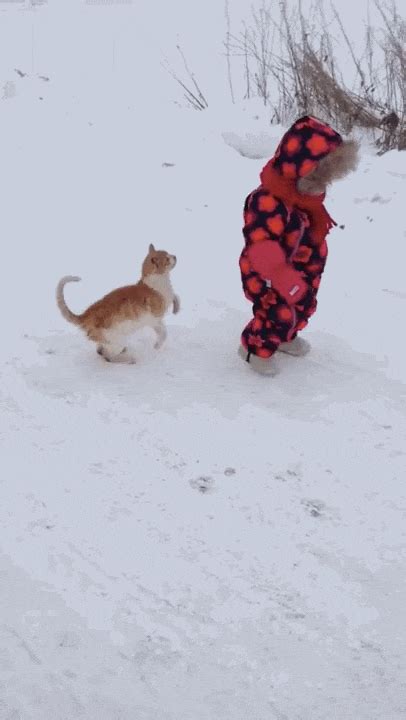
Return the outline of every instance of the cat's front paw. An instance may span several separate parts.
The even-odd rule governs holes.
[[[178,314],[180,311],[180,300],[179,296],[175,295],[173,301],[173,314]]]

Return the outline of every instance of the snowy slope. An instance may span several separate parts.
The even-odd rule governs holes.
[[[247,111],[233,114],[196,113],[148,105],[121,74],[75,78],[61,65],[49,82],[15,76],[15,95],[1,101],[3,272],[0,291],[3,320],[0,398],[1,487],[0,720],[311,720],[401,720],[406,714],[405,662],[405,447],[404,280],[405,242],[404,199],[406,156],[394,152],[378,159],[366,144],[360,170],[334,190],[327,207],[341,226],[330,235],[330,258],[320,294],[320,307],[306,334],[314,349],[306,359],[277,357],[279,375],[271,380],[253,375],[236,356],[239,335],[251,312],[239,286],[238,257],[241,246],[241,207],[246,193],[255,186],[263,160],[244,157],[237,150],[248,146],[254,156],[273,149],[282,128],[268,128]],[[81,335],[61,319],[54,304],[54,287],[61,274],[81,274],[83,282],[67,289],[68,302],[75,311],[113,287],[136,279],[143,255],[150,241],[179,255],[173,282],[183,301],[182,314],[168,320],[169,340],[160,354],[153,354],[146,336],[137,367],[105,364]],[[1,80],[12,78],[10,67]]]

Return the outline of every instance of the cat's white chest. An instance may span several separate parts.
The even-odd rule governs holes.
[[[165,275],[153,274],[148,277],[144,282],[152,289],[159,293],[164,299],[165,304],[167,309],[173,303],[174,297],[174,293],[170,279],[169,275]]]

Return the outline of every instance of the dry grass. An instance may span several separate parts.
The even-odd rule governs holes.
[[[406,149],[406,23],[399,14],[395,0],[383,4],[373,0],[382,21],[381,28],[377,31],[367,20],[363,53],[357,56],[337,9],[332,5],[330,9],[330,18],[326,16],[323,0],[316,0],[310,10],[304,13],[301,0],[289,12],[285,3],[279,4],[279,13],[273,11],[275,3],[270,0],[263,0],[260,8],[252,11],[250,22],[244,24],[241,32],[233,37],[228,30],[225,46],[228,58],[228,71],[231,83],[230,56],[238,60],[244,74],[246,99],[257,95],[270,110],[272,121],[284,122],[301,113],[321,114],[344,133],[357,127],[373,131],[380,153],[394,148]],[[348,65],[344,74],[334,51],[337,33],[345,45],[353,68],[354,81],[350,87],[342,76],[348,77]],[[276,23],[273,17],[280,17]]]
[[[177,44],[176,48],[180,57],[183,68],[183,76],[180,76],[170,65],[166,60],[162,65],[175,81],[182,89],[184,98],[191,107],[197,110],[202,111],[208,107],[208,102],[193,72],[188,65],[185,55],[181,47]]]

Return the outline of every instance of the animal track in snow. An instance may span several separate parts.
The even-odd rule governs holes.
[[[201,476],[197,478],[190,480],[189,483],[191,487],[199,492],[199,493],[204,494],[212,493],[214,490],[214,481],[212,477],[205,476]]]
[[[317,518],[322,517],[325,515],[326,506],[323,502],[319,500],[309,499],[302,499],[302,504],[310,515]]]

